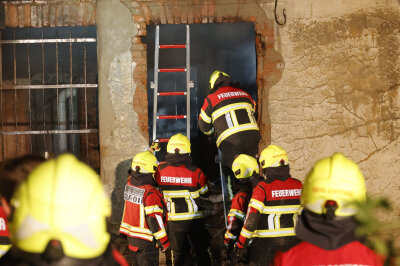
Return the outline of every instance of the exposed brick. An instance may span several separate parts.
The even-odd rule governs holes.
[[[43,25],[44,27],[48,27],[50,25],[49,20],[49,14],[50,10],[49,9],[49,4],[48,6],[47,4],[42,6],[42,12],[43,16],[42,17]]]
[[[85,13],[86,8],[85,3],[81,3],[83,2],[79,3],[78,12],[77,10],[76,24],[79,25],[83,25]]]
[[[70,5],[69,23],[70,26],[75,26],[77,25],[76,20],[77,22],[78,11],[77,13],[79,6],[80,5],[74,4],[72,5]]]
[[[56,7],[56,14],[55,23],[57,27],[58,25],[58,27],[63,25],[63,5],[61,4],[57,4]]]
[[[62,20],[62,25],[65,26],[69,26],[70,16],[70,6],[68,5],[63,5]]]
[[[56,25],[56,15],[57,5],[53,4],[51,4],[49,8],[50,9],[49,14],[49,23],[50,27],[55,27]]]
[[[143,16],[138,15],[134,15],[133,18],[134,21],[137,22],[145,22],[145,18],[144,20]]]
[[[18,11],[18,27],[22,28],[23,26],[24,28],[24,5],[18,5],[17,9]]]
[[[31,27],[31,5],[27,4],[25,5],[23,5],[23,15],[24,19],[23,23],[24,27]]]
[[[255,16],[250,16],[248,19],[248,21],[253,22],[253,23],[257,21],[257,17]]]
[[[96,7],[95,9],[95,6],[93,4],[89,5],[93,8],[91,8],[91,13],[89,13],[90,17],[89,15],[90,18],[88,24],[84,25],[86,26],[91,25],[95,25]]]
[[[36,14],[37,19],[36,24],[37,27],[43,27],[43,7],[44,6],[40,5],[35,6],[37,7],[36,12],[37,16]]]

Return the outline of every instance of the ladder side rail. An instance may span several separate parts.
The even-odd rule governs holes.
[[[156,31],[155,48],[154,69],[154,81],[153,108],[153,140],[157,139],[156,138],[157,121],[157,117],[158,99],[157,101],[158,95],[158,79],[159,51],[159,26],[156,26]]]
[[[186,86],[187,90],[186,97],[187,113],[186,118],[186,127],[187,125],[186,133],[189,140],[190,140],[190,91],[191,87],[190,74],[190,30],[189,25],[186,25]]]

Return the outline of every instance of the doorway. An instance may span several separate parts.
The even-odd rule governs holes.
[[[208,84],[211,73],[216,69],[226,72],[232,77],[232,81],[239,83],[241,87],[249,93],[255,101],[257,96],[256,73],[256,52],[255,41],[256,35],[253,23],[222,23],[218,24],[189,24],[190,34],[190,78],[194,85],[190,92],[190,138],[192,145],[192,155],[193,163],[202,169],[211,181],[219,177],[219,170],[214,158],[217,153],[216,144],[210,144],[207,137],[201,133],[198,127],[198,116],[204,100],[209,92]],[[148,122],[149,141],[153,141],[153,90],[150,83],[154,81],[155,45],[156,25],[147,25],[147,36],[143,38],[143,42],[147,44],[147,59]],[[160,25],[159,38],[159,44],[184,44],[186,40],[186,25]],[[159,68],[177,68],[185,66],[186,55],[183,49],[167,49],[159,54]],[[159,90],[186,90],[186,80],[185,73],[179,72],[159,73]],[[158,114],[163,115],[169,114],[178,115],[186,112],[186,97],[182,95],[166,100],[158,100]],[[174,134],[186,132],[185,119],[173,121],[167,120],[157,122],[157,131],[162,133],[159,137],[168,138]],[[158,155],[162,161],[162,156]]]

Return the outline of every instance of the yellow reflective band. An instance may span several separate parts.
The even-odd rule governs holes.
[[[228,217],[231,216],[235,217],[241,220],[243,220],[245,216],[245,213],[241,211],[235,209],[231,209],[228,214]]]
[[[236,133],[248,130],[259,130],[257,124],[249,123],[245,124],[243,124],[237,127],[230,128],[224,131],[218,138],[216,142],[216,143],[219,148],[220,143],[228,137]]]
[[[214,121],[219,117],[224,114],[238,109],[248,109],[253,110],[253,106],[251,104],[247,103],[236,103],[228,105],[227,105],[223,107],[212,113],[212,121]]]
[[[253,234],[253,232],[249,231],[244,228],[243,227],[240,234],[244,237],[247,238],[251,238]]]
[[[153,240],[153,236],[151,235],[144,234],[132,232],[128,231],[130,230],[122,229],[121,227],[120,231],[125,233],[129,236],[134,237],[139,237],[145,239],[149,241],[152,241]]]
[[[199,212],[193,213],[186,212],[184,213],[169,213],[168,216],[168,220],[174,221],[181,220],[187,220],[201,218],[205,217],[203,212]]]
[[[152,233],[149,229],[143,228],[132,226],[126,223],[122,222],[121,224],[121,228],[125,228],[125,229],[130,231],[132,232],[136,232],[143,233],[151,235]]]
[[[154,213],[160,213],[162,214],[163,212],[163,208],[162,210],[159,206],[155,205],[152,205],[154,206],[149,206],[144,208],[146,214],[148,215]]]
[[[227,239],[231,239],[235,240],[237,237],[229,232],[230,231],[226,231],[225,235],[223,236]]]
[[[239,126],[238,119],[237,121],[236,113],[234,111],[230,111],[231,120],[232,120],[235,127],[238,126]],[[252,123],[251,119],[250,120]]]
[[[288,205],[286,206],[274,206],[270,207],[266,206],[264,207],[262,213],[265,214],[279,213],[280,214],[288,214],[295,213],[300,211],[300,205]]]
[[[263,203],[257,200],[253,199],[252,198],[249,204],[249,207],[252,207],[256,209],[261,213],[263,212],[264,207],[265,207]]]
[[[213,134],[214,131],[212,127],[211,130],[206,132],[202,132],[204,133],[202,134],[209,135]]]
[[[200,112],[200,116],[203,121],[207,123],[211,123],[212,122],[211,117],[209,117],[202,109]]]
[[[166,236],[167,235],[165,230],[163,227],[163,229],[153,234],[154,236],[157,240],[162,238]]]
[[[256,230],[253,235],[253,237],[257,237],[261,238],[266,237],[278,237],[289,236],[293,236],[295,235],[295,231],[294,228],[286,228],[282,229],[264,230]]]
[[[202,194],[206,194],[204,193],[208,192],[208,190],[209,190],[207,185],[206,185],[197,191],[199,192],[197,193]]]
[[[191,197],[194,199],[199,197],[200,196],[199,193],[201,189],[202,191],[204,187],[194,192],[189,192],[188,190],[170,191],[163,191],[164,196],[166,199],[171,198],[186,198]],[[204,193],[208,191],[208,187],[207,187],[205,192]]]

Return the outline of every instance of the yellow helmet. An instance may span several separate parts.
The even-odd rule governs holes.
[[[233,162],[232,166],[232,170],[236,178],[239,179],[251,177],[254,173],[259,173],[259,167],[256,159],[251,156],[244,154],[240,154]]]
[[[66,154],[45,162],[36,167],[14,193],[11,203],[14,208],[9,226],[12,244],[23,251],[42,254],[51,240],[58,240],[62,245],[65,256],[81,259],[95,258],[104,253],[109,243],[110,236],[107,232],[106,219],[111,213],[110,201],[105,194],[99,177],[95,171],[71,154]]]
[[[184,135],[180,133],[178,133],[170,138],[167,145],[167,152],[170,153],[175,153],[176,149],[177,150],[179,154],[183,154],[190,153],[191,151],[191,144],[188,138]]]
[[[221,71],[217,70],[216,70],[211,74],[209,82],[209,89],[211,90],[213,89],[215,84],[217,80],[221,75],[229,78],[231,77],[227,74]]]
[[[158,163],[157,159],[151,152],[147,151],[139,153],[132,160],[131,168],[134,172],[137,168],[138,169],[140,173],[154,173],[157,171]]]
[[[312,169],[307,176],[304,183],[301,196],[302,205],[309,210],[318,214],[325,214],[326,210],[325,205],[332,201],[336,202],[337,206],[335,213],[336,216],[350,216],[355,214],[357,208],[352,204],[356,201],[365,201],[366,197],[366,191],[364,178],[357,164],[340,153],[334,153],[331,157],[327,157],[317,161]]]
[[[263,169],[270,167],[279,167],[281,164],[282,161],[284,165],[288,165],[289,163],[288,157],[286,151],[282,148],[276,145],[271,144],[261,152],[259,160],[260,164]]]

